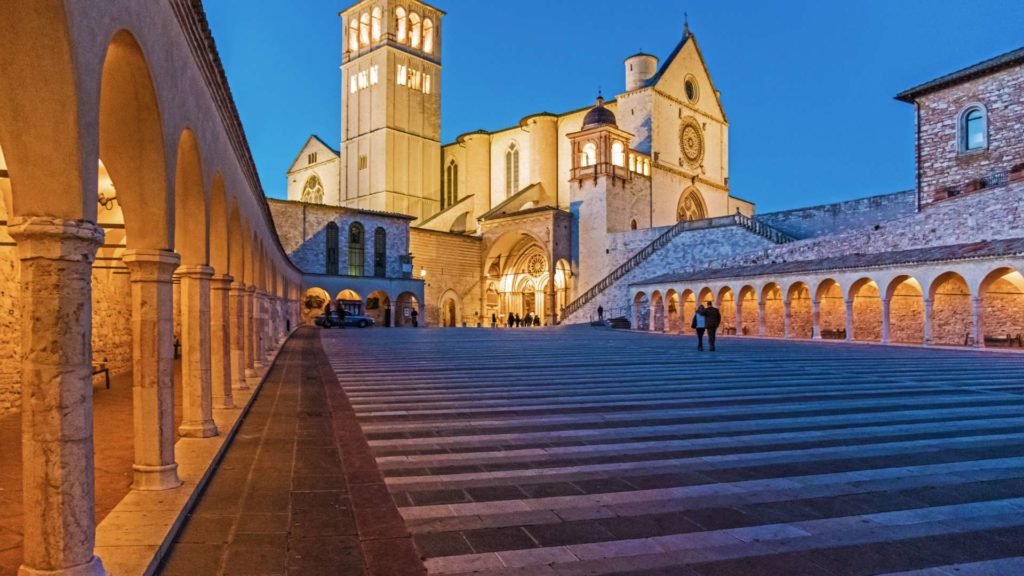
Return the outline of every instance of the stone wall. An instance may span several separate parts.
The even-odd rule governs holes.
[[[478,237],[412,228],[410,232],[410,247],[413,258],[414,274],[418,278],[421,269],[426,271],[424,292],[425,304],[425,321],[428,326],[439,326],[441,322],[440,309],[442,298],[451,297],[456,300],[457,316],[469,326],[475,326],[481,312],[481,292],[482,243]]]
[[[868,197],[845,202],[760,214],[756,218],[760,221],[773,227],[795,238],[802,239],[821,236],[860,228],[864,228],[913,214],[916,208],[916,192],[911,190],[895,193]]]
[[[948,187],[962,193],[970,181],[983,178],[989,186],[1005,184],[1008,169],[1017,164],[1024,163],[1024,113],[1024,74],[1020,65],[922,96],[917,100],[918,116],[917,146],[919,162],[919,184],[922,206],[944,199]],[[988,148],[979,151],[961,152],[958,140],[958,126],[962,112],[971,104],[980,104],[986,109],[988,117]]]
[[[20,327],[20,308],[17,304],[20,289],[19,285],[20,267],[13,241],[6,233],[6,225],[0,228],[0,284],[0,358],[4,358],[0,363],[0,416],[16,410],[20,405],[20,372],[21,368]]]
[[[105,362],[113,375],[131,370],[132,358],[131,294],[128,274],[124,271],[94,268],[92,275],[92,336],[93,358],[95,362]],[[180,333],[180,321],[176,333],[177,337]]]

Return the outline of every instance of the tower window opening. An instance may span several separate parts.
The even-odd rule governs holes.
[[[581,166],[586,167],[592,166],[596,164],[597,154],[597,147],[593,142],[589,142],[584,145],[581,160]]]
[[[396,81],[398,85],[404,86],[408,84],[408,68],[404,65],[398,65],[397,70],[397,74]]]
[[[513,142],[507,150],[505,156],[506,196],[510,196],[519,191],[519,151],[517,145]]]
[[[409,17],[410,31],[410,44],[412,48],[418,49],[421,47],[422,33],[422,24],[421,19],[418,13],[412,12]]]
[[[358,20],[353,17],[350,22],[349,29],[349,50],[354,52],[359,50],[359,25]]]
[[[372,11],[371,22],[371,40],[375,43],[380,41],[382,34],[382,12],[380,7],[374,7]]]
[[[395,9],[396,25],[396,38],[398,42],[404,44],[408,42],[408,20],[406,11],[402,6]]]
[[[622,142],[617,141],[612,144],[612,161],[613,165],[621,167],[625,167],[625,157],[624,146]]]
[[[363,12],[360,17],[359,42],[361,47],[367,47],[370,43],[370,14]]]
[[[423,51],[428,54],[432,54],[434,46],[433,27],[433,23],[430,18],[426,18],[423,23]]]

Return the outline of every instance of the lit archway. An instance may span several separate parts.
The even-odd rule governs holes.
[[[1000,268],[988,274],[983,281],[979,292],[981,300],[980,322],[986,346],[1024,346],[1024,275],[1019,271],[1012,268]]]
[[[804,282],[795,282],[788,288],[788,295],[790,319],[789,338],[810,339],[813,334],[813,310],[810,290]]]
[[[681,332],[683,325],[681,303],[679,293],[673,289],[666,290],[666,330],[670,332]]]
[[[769,283],[762,288],[762,301],[764,313],[764,335],[770,337],[780,337],[784,336],[785,330],[785,314],[782,290],[778,284],[774,283]]]
[[[887,297],[889,301],[889,326],[888,330],[889,342],[896,343],[924,343],[924,300],[921,285],[914,277],[903,275],[894,279],[889,285],[887,292]]]
[[[303,295],[302,300],[302,320],[304,324],[313,324],[316,318],[324,313],[327,306],[332,300],[328,292],[322,288],[314,287],[306,290]]]
[[[665,309],[663,296],[660,291],[655,290],[651,296],[651,331],[663,332],[665,328]]]
[[[720,333],[729,334],[736,334],[736,310],[737,304],[733,291],[731,287],[726,286],[719,290],[717,301],[717,305],[720,310],[721,320]]]
[[[420,308],[419,303],[415,295],[409,292],[403,292],[396,298],[395,323],[395,327],[414,327],[420,325],[420,319],[423,318],[423,312]]]
[[[834,279],[824,279],[818,285],[815,292],[815,297],[819,304],[819,323],[820,337],[824,339],[846,339],[846,306],[841,286]]]
[[[374,320],[374,327],[390,327],[393,313],[391,299],[387,292],[381,290],[370,293],[367,297],[364,306],[365,314]]]
[[[696,312],[697,304],[696,296],[693,290],[689,289],[684,289],[681,294],[681,309],[682,331],[685,333],[694,333],[692,326],[693,318]]]
[[[741,322],[741,326],[737,333],[744,335],[757,335],[759,331],[759,312],[757,298],[757,293],[754,287],[749,285],[745,285],[740,290],[738,303],[740,307]]]
[[[857,341],[876,342],[881,341],[882,323],[882,305],[879,287],[875,281],[869,278],[860,278],[850,286],[850,298],[852,302],[852,339]]]
[[[971,343],[973,328],[971,292],[966,280],[956,272],[947,272],[935,278],[929,289],[929,298],[932,303],[931,328],[931,343],[944,345],[967,345]]]
[[[642,292],[638,292],[634,297],[633,302],[633,330],[648,330],[650,325],[651,309],[650,311],[651,303],[646,293]]]
[[[442,327],[456,327],[461,325],[461,318],[459,300],[457,295],[453,290],[448,290],[442,296],[440,300],[439,305],[441,312],[441,323]]]
[[[364,313],[363,306],[363,299],[358,293],[350,289],[344,289],[335,296],[334,305],[344,309],[346,314],[355,315],[361,315]]]

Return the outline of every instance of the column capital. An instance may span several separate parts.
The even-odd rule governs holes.
[[[176,252],[165,250],[141,249],[126,249],[123,254],[123,261],[130,271],[130,282],[148,281],[159,282],[170,282],[174,273],[180,265],[180,257]]]
[[[244,290],[250,293],[256,293],[257,289],[255,285],[246,285]]]
[[[96,250],[102,244],[104,237],[104,230],[95,223],[83,220],[74,220],[46,217],[26,217],[16,216],[9,221],[8,233],[16,241],[20,259],[24,260],[36,258],[90,263],[94,261]]]
[[[176,270],[176,276],[202,280],[203,279],[209,280],[213,278],[214,274],[214,270],[212,267],[205,265],[180,265]]]
[[[231,275],[223,274],[214,274],[211,279],[212,290],[229,290],[233,288],[234,284],[234,280]]]

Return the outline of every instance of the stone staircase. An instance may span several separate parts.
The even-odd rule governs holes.
[[[796,239],[756,219],[737,212],[733,215],[694,221],[682,221],[673,226],[592,286],[563,309],[561,316],[563,322],[615,284],[648,259],[669,244],[683,232],[738,226],[775,244],[785,244]]]

